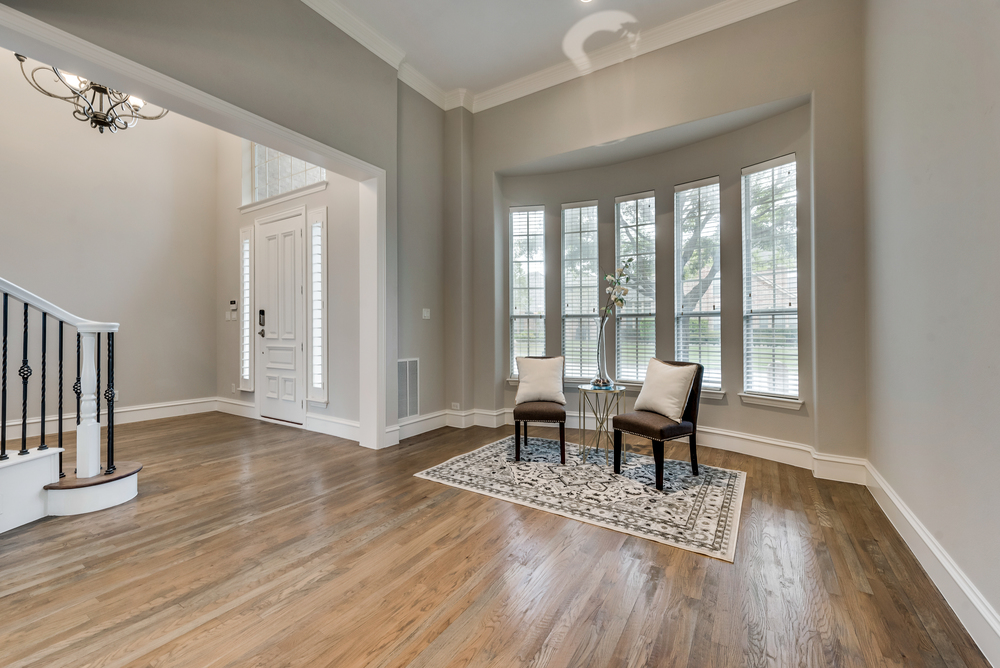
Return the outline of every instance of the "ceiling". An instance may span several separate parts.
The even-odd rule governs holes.
[[[542,89],[623,60],[703,33],[795,1],[792,0],[551,0],[301,0],[401,71],[399,77],[445,109],[463,105],[478,111]]]

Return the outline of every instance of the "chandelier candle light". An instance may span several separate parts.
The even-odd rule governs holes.
[[[634,258],[629,258],[624,261],[623,266],[618,268],[614,274],[606,274],[605,281],[610,285],[606,288],[607,300],[603,309],[599,326],[598,349],[598,375],[590,382],[593,387],[609,387],[613,385],[613,381],[609,377],[606,368],[605,333],[606,323],[616,307],[621,308],[626,305],[626,298],[630,289],[625,285],[631,281],[630,273]]]
[[[22,73],[30,85],[41,93],[49,97],[66,101],[74,105],[73,117],[81,121],[89,121],[92,128],[96,128],[103,134],[106,128],[112,133],[136,126],[138,120],[157,120],[164,117],[168,112],[165,108],[154,114],[140,112],[148,104],[138,97],[117,91],[101,84],[63,72],[54,67],[40,66],[31,70],[30,75],[25,68],[26,56],[14,54],[20,64]],[[60,85],[64,88],[56,91],[49,90],[39,82],[38,75],[44,72],[52,73],[55,79],[48,85]]]

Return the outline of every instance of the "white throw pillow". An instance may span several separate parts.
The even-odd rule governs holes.
[[[515,400],[517,405],[527,402],[538,401],[554,402],[565,405],[566,401],[563,390],[564,357],[559,356],[545,359],[522,357],[516,357],[519,384]]]
[[[697,365],[673,366],[652,357],[648,365],[645,380],[635,403],[635,410],[651,411],[665,416],[677,422],[681,421],[697,370]]]

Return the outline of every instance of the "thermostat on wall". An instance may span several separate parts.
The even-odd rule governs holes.
[[[238,310],[237,301],[235,300],[231,300],[230,303],[230,310],[234,312]]]

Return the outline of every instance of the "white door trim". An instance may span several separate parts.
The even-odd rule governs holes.
[[[386,422],[386,369],[397,357],[395,346],[388,351],[386,297],[386,209],[387,187],[385,170],[259,116],[4,5],[0,4],[0,45],[48,63],[54,63],[69,71],[80,72],[120,90],[126,90],[180,114],[216,128],[296,156],[359,182],[361,201],[359,256],[362,276],[361,289],[376,285],[376,295],[359,293],[361,338],[359,386],[361,411],[361,445],[378,448],[391,444]]]

